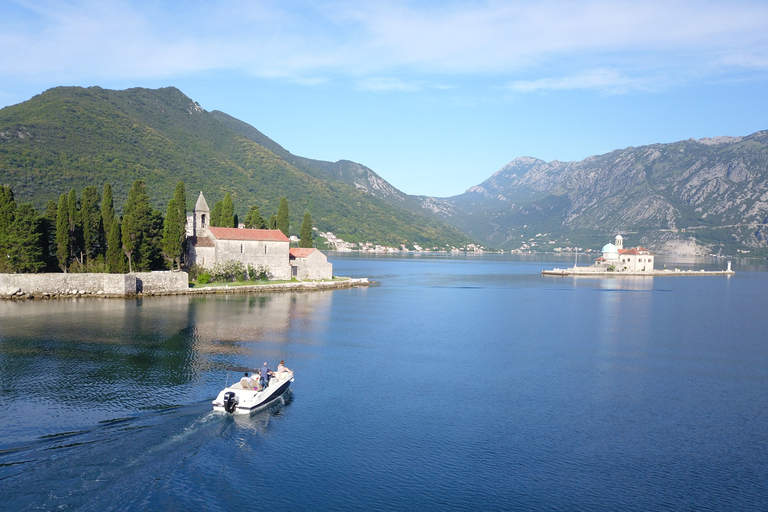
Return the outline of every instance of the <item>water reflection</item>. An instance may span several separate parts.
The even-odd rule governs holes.
[[[332,291],[290,294],[156,297],[136,300],[100,299],[0,302],[0,407],[18,412],[0,419],[0,428],[7,440],[34,434],[36,422],[30,419],[39,416],[40,433],[46,432],[52,419],[63,432],[144,410],[166,409],[208,398],[219,385],[220,370],[231,364],[254,364],[263,358],[274,365],[283,356],[274,348],[289,340],[292,326],[302,329],[322,329],[329,316]],[[269,349],[261,349],[265,341]]]

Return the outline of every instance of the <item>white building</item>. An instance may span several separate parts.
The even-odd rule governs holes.
[[[602,256],[596,260],[595,265],[609,267],[613,266],[616,271],[624,271],[635,272],[650,271],[654,270],[654,254],[648,250],[640,246],[629,249],[623,249],[623,237],[617,234],[615,238],[615,243],[609,243],[602,247]]]

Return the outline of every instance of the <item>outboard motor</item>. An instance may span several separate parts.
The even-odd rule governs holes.
[[[237,397],[235,393],[231,391],[226,392],[223,398],[224,405],[224,409],[229,413],[233,413],[238,402]]]

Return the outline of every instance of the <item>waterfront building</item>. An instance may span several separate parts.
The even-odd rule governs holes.
[[[303,279],[330,279],[332,275],[332,264],[327,262],[326,256],[314,248],[298,256],[292,256],[290,252],[290,240],[279,230],[214,227],[210,226],[210,210],[201,191],[192,214],[188,228],[188,265],[195,265],[205,268],[211,268],[217,264],[229,260],[239,261],[256,269],[261,266],[267,268],[269,279],[286,280],[296,277]]]
[[[595,266],[607,269],[611,267],[616,271],[639,272],[649,272],[654,270],[654,254],[648,250],[640,246],[629,249],[623,249],[623,237],[620,235],[616,235],[615,242],[604,245],[601,251],[602,256],[596,259]]]

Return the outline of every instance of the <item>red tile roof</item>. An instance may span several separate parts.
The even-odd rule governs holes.
[[[309,256],[313,252],[317,249],[314,248],[290,248],[289,251],[291,257],[296,258],[305,258]]]
[[[206,237],[192,237],[190,238],[192,246],[197,247],[213,247],[215,246],[213,242],[210,238]]]
[[[216,239],[223,240],[267,241],[289,242],[289,239],[279,230],[257,229],[246,229],[218,227],[208,227],[209,231]]]
[[[641,247],[637,247],[625,251],[621,254],[638,255],[652,255],[653,253]]]

